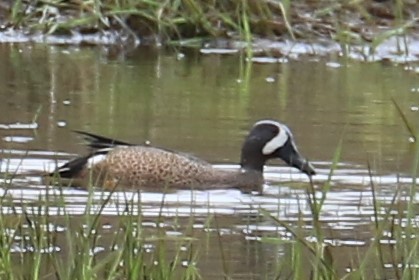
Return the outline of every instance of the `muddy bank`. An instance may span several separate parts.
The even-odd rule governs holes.
[[[318,1],[292,1],[291,3],[271,1],[241,1],[232,0],[214,4],[198,1],[190,1],[179,5],[148,1],[140,1],[135,4],[120,4],[114,1],[94,1],[90,3],[75,1],[53,1],[48,3],[41,1],[0,1],[0,42],[44,42],[52,44],[118,45],[123,50],[130,49],[140,44],[192,46],[202,48],[205,53],[239,50],[249,46],[248,42],[252,42],[253,51],[259,56],[273,58],[269,60],[257,60],[261,62],[281,62],[285,58],[297,58],[303,55],[321,55],[333,53],[367,61],[388,60],[400,62],[415,61],[419,59],[419,6],[416,0],[407,0],[401,3],[385,0],[352,2]]]

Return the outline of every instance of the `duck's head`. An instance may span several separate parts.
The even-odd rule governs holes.
[[[256,170],[262,172],[265,164],[267,160],[275,158],[280,158],[289,165],[296,168],[310,176],[316,174],[314,167],[300,154],[294,141],[292,133],[286,125],[272,120],[262,120],[255,123],[245,140],[242,148],[241,163],[241,167],[247,170]]]

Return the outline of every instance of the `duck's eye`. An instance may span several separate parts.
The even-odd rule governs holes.
[[[276,127],[271,127],[270,130],[270,132],[272,136],[271,138],[273,138],[278,134],[280,133],[280,129]]]

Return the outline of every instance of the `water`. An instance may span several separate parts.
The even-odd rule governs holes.
[[[415,148],[392,99],[396,101],[414,128],[419,129],[418,111],[414,109],[419,105],[419,86],[414,68],[377,62],[368,64],[331,57],[306,59],[281,63],[267,63],[263,58],[257,59],[251,68],[238,54],[203,54],[193,51],[165,51],[146,47],[123,56],[106,48],[88,48],[0,44],[0,125],[1,173],[19,173],[34,171],[51,171],[56,165],[88,151],[72,130],[84,130],[135,143],[150,141],[154,145],[187,152],[209,161],[220,168],[236,168],[243,137],[254,121],[263,118],[278,119],[288,124],[293,132],[300,151],[314,163],[319,174],[313,178],[317,189],[327,181],[333,159],[342,140],[342,151],[321,216],[328,244],[341,272],[346,271],[350,265],[348,256],[355,256],[371,242],[374,209],[371,184],[376,185],[376,197],[382,204],[380,211],[384,211],[397,191],[401,201],[408,199]],[[144,227],[152,233],[161,214],[166,218],[162,226],[168,236],[184,236],[191,217],[198,244],[203,252],[197,263],[204,279],[218,279],[222,274],[217,232],[221,232],[228,258],[229,274],[236,279],[264,279],[275,275],[277,260],[290,254],[288,246],[265,243],[262,239],[279,236],[284,240],[293,240],[287,230],[260,214],[260,208],[283,221],[294,225],[300,220],[306,221],[307,237],[310,241],[311,214],[307,199],[308,178],[274,160],[265,170],[266,183],[263,195],[243,194],[237,190],[181,191],[164,195],[158,192],[133,193],[115,192],[103,210],[104,236],[118,226],[118,215],[124,211],[124,200],[141,201],[141,207],[134,203],[133,213],[144,216]],[[62,193],[65,198],[65,211],[75,217],[93,209],[85,209],[89,194],[83,190],[48,188],[35,176],[24,176],[15,179],[8,188],[0,189],[0,195],[9,196],[13,206],[2,205],[3,213],[37,213],[40,199]],[[55,227],[63,227],[59,219],[63,212],[62,203],[48,208],[48,213],[58,218]],[[98,205],[108,196],[107,192],[95,191],[92,198]],[[204,225],[209,216],[217,216],[218,227]],[[66,247],[58,242],[55,247],[44,249],[60,252]],[[17,245],[16,252],[26,252],[31,250]],[[106,244],[96,250],[105,250]]]

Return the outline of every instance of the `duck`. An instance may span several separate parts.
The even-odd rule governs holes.
[[[74,158],[55,169],[48,175],[57,178],[70,180],[72,186],[81,188],[98,187],[109,190],[129,189],[134,190],[150,190],[157,191],[166,190],[189,189],[204,190],[222,188],[231,188],[238,189],[244,192],[262,192],[264,183],[263,170],[267,161],[277,158],[283,160],[286,164],[299,170],[309,176],[315,175],[316,171],[312,164],[300,154],[295,143],[294,138],[289,128],[284,124],[274,120],[266,119],[254,123],[244,140],[241,150],[240,166],[238,170],[225,170],[215,167],[206,161],[186,153],[174,151],[169,149],[152,146],[148,144],[133,144],[83,131],[74,131],[86,139],[91,150],[88,154]]]

